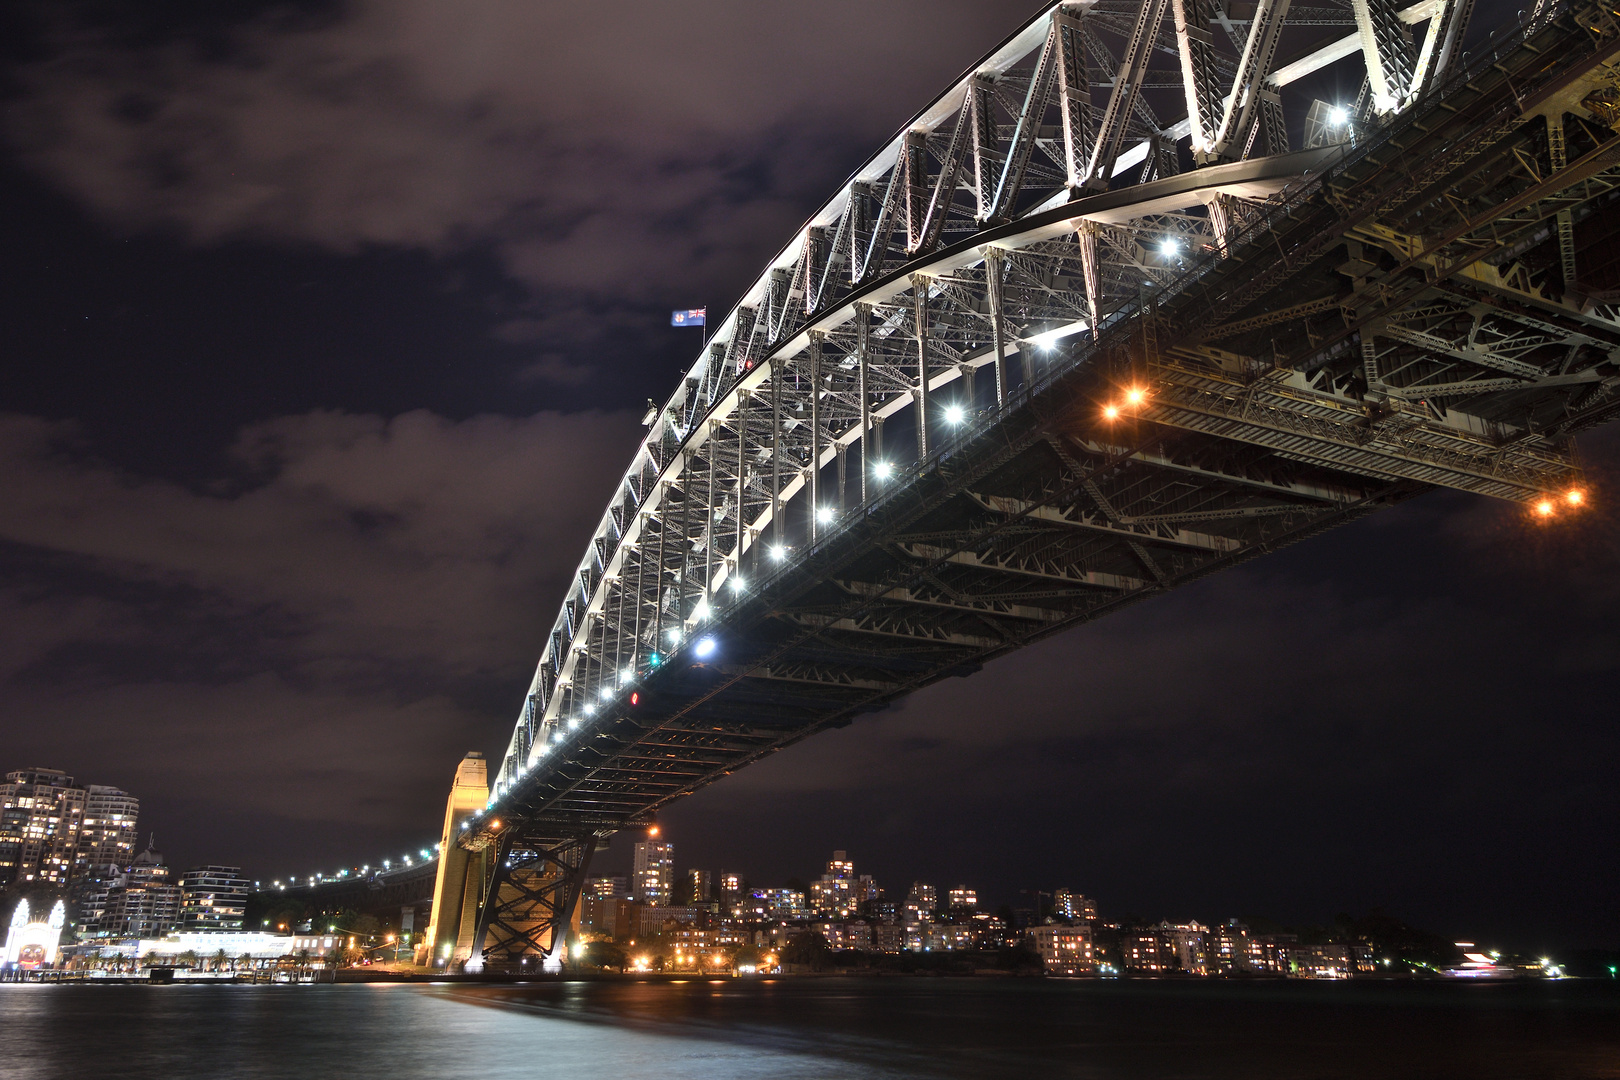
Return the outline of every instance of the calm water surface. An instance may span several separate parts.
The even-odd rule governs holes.
[[[656,1077],[661,1080],[862,1077],[1176,1078],[1217,1080],[1351,1077],[1620,1078],[1620,989],[1603,981],[1483,986],[1370,984],[1083,982],[929,978],[547,983],[530,985],[148,986],[0,985],[0,1079],[91,1078],[134,1080],[182,1077],[401,1079],[405,1078]]]

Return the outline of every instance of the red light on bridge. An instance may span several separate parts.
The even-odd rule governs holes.
[[[639,705],[639,691],[633,691],[630,696],[629,701],[632,706],[636,706]]]

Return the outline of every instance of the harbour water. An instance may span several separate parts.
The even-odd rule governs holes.
[[[1603,980],[1501,984],[1119,982],[895,977],[459,984],[270,986],[0,985],[0,1076],[3,1080],[226,1078],[409,1078],[656,1077],[660,1080],[862,1077],[1050,1077],[1280,1080],[1284,1078],[1455,1077],[1522,1080],[1620,1077],[1620,987]]]

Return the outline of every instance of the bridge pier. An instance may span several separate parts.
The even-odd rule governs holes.
[[[473,852],[458,844],[463,825],[488,803],[487,765],[481,753],[468,752],[459,764],[446,808],[429,926],[417,949],[416,963],[434,966],[452,966],[464,963],[472,956],[485,859],[483,852]]]
[[[486,762],[481,754],[469,751],[458,766],[446,809],[430,922],[415,955],[417,964],[476,972],[491,968],[515,971],[556,970],[565,959],[568,940],[578,933],[578,904],[591,856],[600,842],[595,832],[567,835],[538,834],[496,817],[475,821],[489,803]],[[476,822],[476,830],[462,827]]]

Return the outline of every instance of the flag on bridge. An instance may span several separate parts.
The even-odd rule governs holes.
[[[674,327],[695,326],[706,326],[706,308],[693,309],[681,310],[672,312],[670,325]]]

